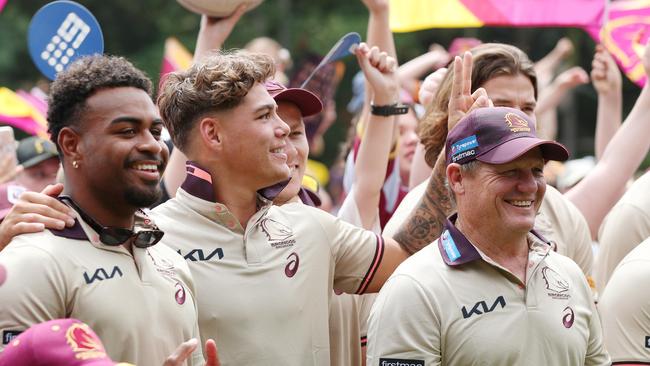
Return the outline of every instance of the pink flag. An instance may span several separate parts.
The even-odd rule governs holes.
[[[47,139],[47,123],[42,102],[39,102],[37,97],[33,94],[27,99],[26,95],[31,95],[24,92],[15,93],[11,90],[4,87],[0,87],[0,124],[10,125],[20,129],[31,135],[38,135]]]
[[[0,0],[0,13],[6,4],[7,0]]]
[[[602,23],[605,0],[390,0],[391,5],[390,20],[390,27],[395,32],[408,32],[431,28],[447,28],[491,26],[542,27],[551,26],[574,27],[587,27],[594,26],[599,27]]]
[[[604,0],[460,0],[462,4],[487,25],[522,26],[584,26],[601,24],[604,5]]]
[[[646,0],[621,0],[612,2],[609,11],[608,22],[601,28],[594,27],[585,29],[595,40],[601,42],[616,60],[630,80],[643,87],[646,82],[646,76],[641,59],[644,51],[645,45],[650,37],[650,3]]]

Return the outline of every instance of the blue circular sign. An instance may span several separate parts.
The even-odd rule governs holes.
[[[28,32],[28,44],[30,55],[34,63],[43,74],[51,80],[55,79],[57,73],[63,70],[72,62],[79,57],[98,53],[103,53],[104,43],[101,29],[96,19],[88,9],[81,5],[72,1],[63,0],[50,3],[41,8],[31,19]]]

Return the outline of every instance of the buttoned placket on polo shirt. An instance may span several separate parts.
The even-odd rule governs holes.
[[[247,264],[258,264],[262,263],[262,254],[266,248],[256,248],[256,240],[249,241],[248,238],[259,228],[259,224],[273,204],[272,197],[281,191],[288,181],[258,191],[257,196],[257,206],[258,210],[249,219],[244,228],[226,205],[216,202],[210,174],[195,163],[188,161],[186,169],[188,174],[185,181],[181,187],[189,194],[201,200],[211,202],[213,205],[207,214],[213,220],[222,226],[231,231],[240,235]],[[204,206],[203,211],[207,208]]]

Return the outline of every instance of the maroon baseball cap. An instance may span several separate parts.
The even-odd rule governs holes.
[[[566,161],[570,155],[563,145],[553,141],[540,139],[536,136],[535,123],[529,117],[519,110],[505,107],[478,108],[464,117],[458,123],[448,134],[446,144],[446,165],[453,163],[464,164],[474,160],[492,164],[504,164],[514,160],[536,147],[540,147],[544,160]]]
[[[9,342],[0,356],[0,366],[17,366],[22,365],[39,366],[126,366],[131,364],[117,364],[108,357],[101,341],[91,328],[87,324],[75,319],[57,319],[34,325]]]
[[[314,94],[306,89],[298,88],[287,88],[279,82],[272,80],[265,81],[265,86],[270,95],[278,102],[283,101],[289,102],[295,104],[300,110],[303,117],[310,116],[319,113],[323,109],[323,105],[320,99]]]

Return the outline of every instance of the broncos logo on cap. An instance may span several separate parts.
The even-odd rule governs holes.
[[[505,122],[512,132],[530,132],[531,128],[529,126],[527,121],[518,115],[514,113],[507,113],[505,116]]]
[[[74,323],[66,330],[66,338],[67,342],[70,346],[75,354],[75,358],[85,360],[87,359],[102,358],[108,357],[101,342],[94,333],[90,330],[89,326],[83,323]]]

